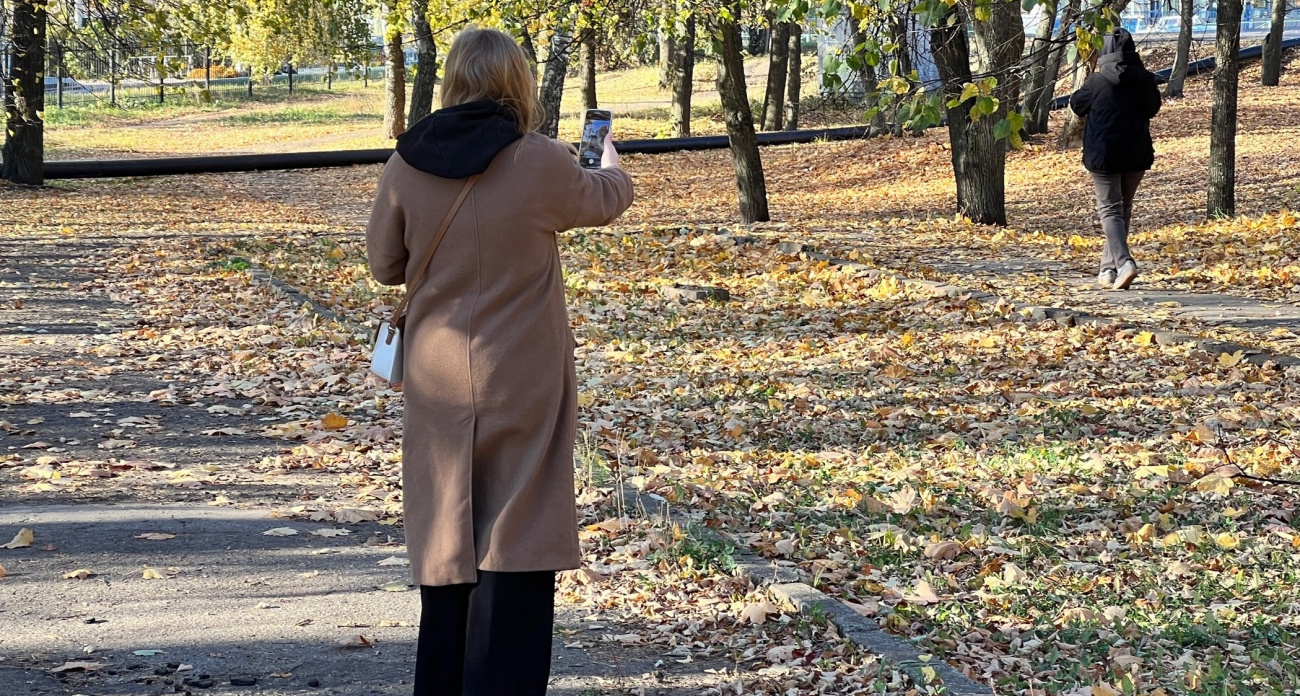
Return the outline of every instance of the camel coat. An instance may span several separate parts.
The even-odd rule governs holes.
[[[575,499],[573,449],[578,405],[572,336],[555,233],[577,227],[607,225],[633,202],[632,180],[622,169],[584,170],[565,145],[533,132],[505,147],[490,161],[447,232],[409,306],[405,330],[403,470],[406,538],[414,583],[432,586],[477,582],[477,570],[512,572],[573,569],[580,566]],[[419,171],[395,153],[383,172],[367,233],[367,255],[373,276],[382,284],[401,284],[415,269],[464,182]]]

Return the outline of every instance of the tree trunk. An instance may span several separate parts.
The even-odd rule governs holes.
[[[406,104],[405,71],[402,37],[400,32],[392,31],[386,40],[385,48],[388,65],[388,78],[386,82],[386,109],[384,130],[388,138],[395,139],[405,131]]]
[[[744,76],[740,30],[733,20],[718,22],[719,48],[717,72],[717,87],[721,98],[737,182],[741,221],[745,223],[768,221],[769,217],[765,180]],[[733,0],[729,5],[733,17],[740,16],[738,3]]]
[[[413,126],[432,111],[437,78],[437,49],[428,18],[428,0],[412,0],[412,28],[414,33],[418,57],[407,122],[407,128]]]
[[[894,57],[898,62],[898,73],[902,76],[908,76],[913,69],[909,42],[909,31],[908,22],[912,11],[906,8],[891,15],[888,22],[889,38],[895,45]]]
[[[5,87],[6,128],[3,149],[3,170],[0,175],[16,184],[44,185],[44,151],[42,114],[44,110],[44,79],[47,23],[47,3],[43,0],[14,0],[11,21],[11,62]]]
[[[1213,76],[1213,103],[1212,110],[1207,217],[1232,217],[1235,213],[1235,142],[1237,126],[1237,109],[1239,66],[1237,56],[1239,49],[1242,0],[1217,0],[1216,61]]]
[[[989,21],[974,21],[974,37],[987,64],[981,66],[981,71],[995,75],[999,81],[994,93],[999,102],[999,108],[992,118],[996,121],[1005,118],[1012,108],[1020,103],[1021,78],[1017,66],[1023,55],[1025,44],[1025,32],[1019,2],[993,2]]]
[[[987,116],[973,122],[970,117],[972,99],[946,109],[955,181],[958,212],[981,224],[1005,225],[1005,146],[994,137],[995,118]],[[960,95],[964,85],[972,80],[969,46],[966,31],[967,22],[959,21],[950,24],[941,20],[939,27],[931,30],[931,44],[934,60],[942,81],[946,104]]]
[[[677,53],[677,40],[675,35],[673,19],[675,4],[672,0],[661,0],[658,32],[659,62],[658,84],[660,90],[668,90],[674,82],[675,72],[674,58]]]
[[[530,33],[524,28],[520,33],[519,40],[521,47],[524,51],[526,60],[529,64],[534,81],[538,79],[538,66],[539,62],[535,46]]]
[[[1052,48],[1042,81],[1043,87],[1031,113],[1026,115],[1026,122],[1032,120],[1039,133],[1048,133],[1051,108],[1066,47],[1074,33],[1074,25],[1079,16],[1080,0],[1067,0],[1067,4],[1061,15],[1055,37],[1055,44]]]
[[[1165,97],[1183,97],[1184,84],[1187,73],[1193,36],[1192,29],[1194,14],[1194,0],[1180,0],[1180,15],[1181,23],[1174,62],[1165,91]]]
[[[772,42],[769,54],[769,67],[762,116],[762,130],[772,131],[781,130],[784,113],[784,103],[788,65],[789,40],[791,23],[787,22],[775,23],[772,35]]]
[[[1024,130],[1028,133],[1033,134],[1046,133],[1047,123],[1040,123],[1035,117],[1037,113],[1037,106],[1048,86],[1046,81],[1047,71],[1053,52],[1052,39],[1058,7],[1056,0],[1048,0],[1038,6],[1043,10],[1031,45],[1021,113],[1025,116]]]
[[[1274,0],[1270,32],[1265,41],[1263,50],[1261,84],[1265,86],[1279,86],[1282,58],[1282,44],[1287,3],[1286,0]]]
[[[540,96],[545,116],[540,132],[552,138],[557,138],[561,112],[561,105],[565,80],[573,43],[573,36],[568,32],[558,29],[553,33],[540,90]]]
[[[784,126],[786,130],[797,130],[799,126],[800,105],[802,84],[802,26],[797,23],[792,23],[790,32],[788,54],[787,81],[787,91],[785,103]]]
[[[677,54],[671,87],[672,91],[672,102],[670,118],[672,137],[688,137],[691,133],[691,117],[696,35],[696,19],[692,12],[681,26],[680,37],[675,41]]]
[[[596,76],[597,72],[596,59],[596,38],[594,29],[588,28],[583,31],[579,47],[580,59],[580,74],[583,80],[583,86],[582,93],[584,110],[597,108],[597,99]]]

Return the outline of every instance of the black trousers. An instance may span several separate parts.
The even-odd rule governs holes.
[[[419,631],[414,696],[544,696],[549,679],[554,615],[555,571],[509,573],[478,571],[478,583],[421,588],[422,611]]]

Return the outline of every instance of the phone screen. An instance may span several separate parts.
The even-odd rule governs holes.
[[[590,169],[600,169],[606,136],[611,132],[612,124],[612,116],[609,111],[592,109],[586,112],[579,151],[579,163],[582,167]]]

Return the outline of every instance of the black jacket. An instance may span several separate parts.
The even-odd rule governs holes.
[[[1161,108],[1161,97],[1153,75],[1144,66],[1126,31],[1114,43],[1107,37],[1107,49],[1111,50],[1100,57],[1097,71],[1088,77],[1082,87],[1070,97],[1070,108],[1079,115],[1087,117],[1084,134],[1083,164],[1090,171],[1102,174],[1117,174],[1149,170],[1154,163],[1154,150],[1148,122]]]

